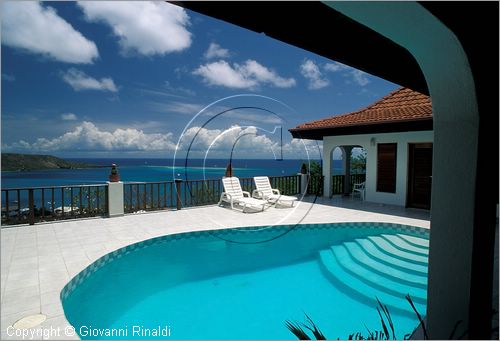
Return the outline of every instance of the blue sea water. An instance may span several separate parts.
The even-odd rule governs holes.
[[[186,160],[176,160],[175,165],[172,159],[162,159],[128,158],[118,159],[67,159],[71,161],[79,161],[99,166],[103,168],[66,169],[31,171],[21,172],[17,171],[11,172],[1,172],[1,188],[16,188],[89,184],[101,184],[107,182],[112,162],[117,164],[121,180],[125,182],[149,182],[170,181],[176,178],[192,180],[221,178],[224,174],[229,161],[225,159],[210,159],[205,161],[201,159]],[[303,162],[308,160],[282,160],[284,161],[251,159],[245,160],[237,159],[232,161],[233,173],[236,177],[247,178],[260,175],[275,176],[293,175],[298,173]],[[342,169],[341,160],[334,160],[334,172],[340,173]]]

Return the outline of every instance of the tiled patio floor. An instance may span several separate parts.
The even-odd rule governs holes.
[[[180,232],[215,229],[242,226],[254,226],[276,224],[350,222],[389,222],[429,228],[429,212],[364,202],[354,199],[337,197],[330,199],[319,198],[315,201],[310,197],[298,204],[296,208],[271,208],[263,212],[245,214],[222,207],[212,206],[171,211],[127,215],[122,217],[78,220],[5,228],[1,229],[1,339],[16,338],[7,336],[6,328],[21,318],[33,314],[41,313],[47,315],[47,319],[40,327],[61,329],[60,339],[69,339],[64,333],[65,328],[69,325],[64,315],[59,296],[63,287],[71,278],[100,257],[123,246],[155,237]]]

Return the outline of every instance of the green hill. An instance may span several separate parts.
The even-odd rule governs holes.
[[[58,169],[92,168],[96,166],[78,162],[73,162],[52,156],[48,155],[18,154],[10,153],[1,153],[1,171],[29,171],[33,170]]]

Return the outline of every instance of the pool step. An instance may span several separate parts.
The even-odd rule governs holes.
[[[396,235],[391,235],[383,234],[380,236],[390,242],[393,246],[403,251],[404,251],[427,257],[428,255],[428,247],[425,248],[420,246],[414,246],[416,245],[410,243],[404,239]]]
[[[427,294],[426,290],[427,284],[428,241],[422,238],[414,237],[401,234],[383,234],[378,236],[370,236],[333,246],[328,250],[319,251],[319,263],[325,275],[347,293],[355,299],[371,306],[377,306],[376,297],[392,311],[404,314],[409,314],[414,317],[414,313],[410,305],[404,297],[409,293],[415,305],[420,314],[425,315],[425,309]]]
[[[385,264],[409,273],[418,274],[422,275],[427,276],[428,269],[426,265],[418,264],[394,257],[388,253],[382,251],[371,241],[367,239],[356,239],[355,241],[363,250],[367,254],[372,258],[378,262]]]
[[[376,258],[371,257],[360,245],[355,242],[345,242],[343,246],[344,246],[352,260],[367,270],[375,272],[379,275],[389,279],[403,282],[404,284],[426,289],[427,285],[427,273],[417,274],[402,270],[383,262],[379,262]],[[332,247],[333,251],[336,247]]]
[[[408,293],[412,296],[415,302],[426,303],[426,290],[420,286],[416,286],[408,285],[389,275],[387,276],[383,276],[372,270],[357,263],[351,256],[343,244],[331,248],[339,265],[347,272],[359,278],[360,280],[373,287],[391,294],[398,297],[404,298]]]
[[[378,305],[377,298],[386,305],[391,313],[399,313],[413,318],[415,315],[410,305],[406,300],[404,296],[396,296],[369,285],[345,270],[338,262],[331,250],[324,250],[319,252],[320,261],[320,265],[325,275],[342,290],[351,297],[375,309]],[[420,314],[425,315],[425,305],[414,301],[415,307]]]
[[[396,247],[391,243],[387,240],[382,237],[378,236],[370,236],[366,238],[371,241],[377,248],[383,252],[387,253],[389,255],[402,260],[426,266],[428,265],[428,256],[421,255],[406,251],[400,249]]]
[[[399,237],[405,240],[409,243],[414,245],[415,246],[426,248],[428,249],[429,247],[429,240],[427,239],[417,237],[401,234],[395,234]]]

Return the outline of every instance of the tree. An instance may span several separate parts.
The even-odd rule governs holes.
[[[358,174],[362,174],[366,173],[366,151],[363,150],[362,152],[357,155],[354,156],[352,152],[351,153],[351,169],[353,173]]]
[[[301,172],[301,173],[305,174],[309,173],[312,176],[322,176],[322,168],[321,164],[317,161],[313,160],[308,161],[310,162],[306,162],[302,163]]]
[[[321,165],[318,161],[314,161],[314,160],[310,162],[310,174],[313,176],[322,176],[322,169]]]

